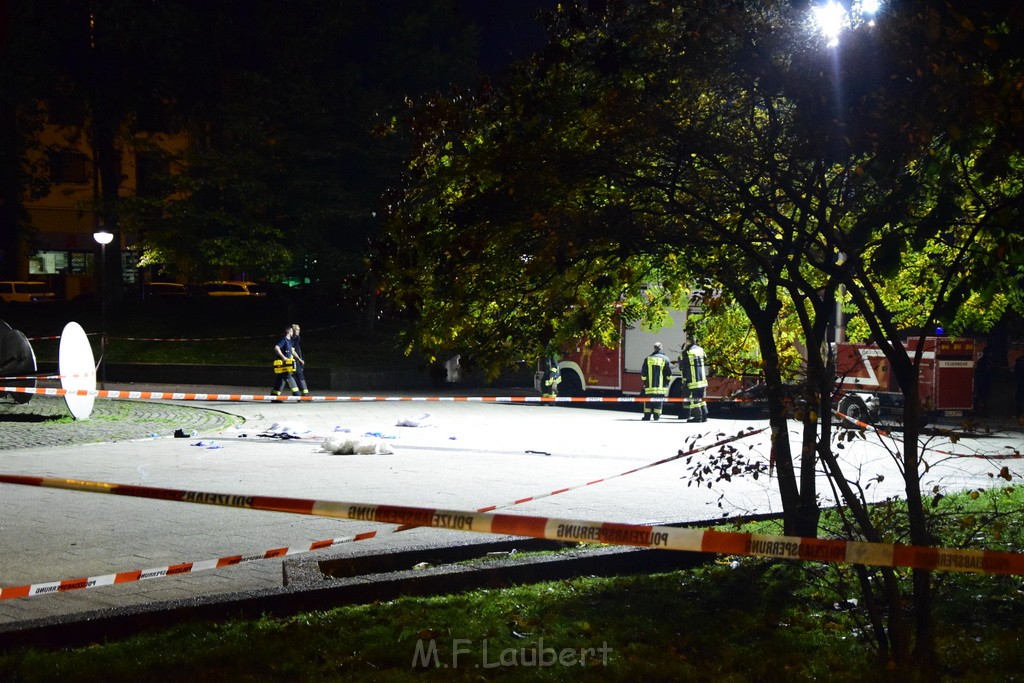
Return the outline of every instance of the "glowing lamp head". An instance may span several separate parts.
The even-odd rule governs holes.
[[[845,8],[835,0],[828,0],[828,2],[814,7],[813,12],[814,19],[819,31],[827,40],[830,47],[838,45],[840,32],[847,26],[849,20]]]

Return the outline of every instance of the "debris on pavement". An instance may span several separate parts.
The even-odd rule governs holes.
[[[383,439],[370,435],[364,435],[363,437],[339,436],[332,435],[327,437],[322,445],[323,451],[338,455],[367,454],[393,454],[393,450]]]
[[[417,428],[420,427],[435,426],[432,421],[430,413],[424,413],[414,417],[407,417],[399,420],[395,426],[413,427]]]

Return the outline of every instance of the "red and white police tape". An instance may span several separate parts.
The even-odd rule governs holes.
[[[282,497],[196,491],[58,478],[0,474],[0,483],[63,489],[257,510],[282,512],[351,520],[538,538],[571,542],[591,542],[682,551],[769,557],[783,559],[857,564],[1004,575],[1024,575],[1024,554],[997,551],[952,549],[722,531],[519,515]]]
[[[1005,446],[1013,451],[1009,453],[993,454],[971,453],[960,453],[932,448],[928,448],[928,452],[959,458],[973,458],[991,460],[1024,459],[1024,455],[1017,449],[1011,446]],[[870,430],[882,436],[891,438],[894,442],[901,443],[901,439],[891,432],[848,416],[833,409],[834,414],[841,419],[854,425],[864,430]]]
[[[366,540],[377,535],[375,530],[347,537],[313,542],[308,546],[270,549],[258,554],[248,555],[235,555],[209,560],[190,562],[148,569],[128,571],[98,576],[71,579],[12,587],[0,588],[0,599],[31,597],[109,585],[119,584],[178,575],[231,566],[249,562],[303,553],[327,548],[345,543]]]
[[[22,393],[51,396],[90,396],[117,399],[240,402],[457,402],[510,403],[639,403],[655,401],[679,403],[688,400],[684,398],[624,396],[614,397],[588,396],[584,397],[494,396],[326,396],[313,395],[289,396],[284,395],[200,393],[77,389],[71,390],[54,388],[0,387],[0,393]]]
[[[182,563],[143,570],[134,570],[99,576],[46,582],[0,589],[0,599],[35,596],[149,579],[180,575],[210,569],[214,569],[247,562],[315,551],[348,542],[355,542],[376,537],[379,532],[372,530],[339,539],[315,541],[307,547],[270,549],[258,554],[228,556],[212,560]],[[677,454],[619,474],[501,504],[485,506],[475,511],[481,513],[522,504],[589,486],[637,472],[705,451],[765,431],[749,429],[706,446],[692,448]],[[416,528],[410,524],[395,528],[395,532]]]
[[[709,450],[766,431],[768,427],[756,430],[751,428],[734,435],[705,446],[695,447],[685,451],[681,450],[675,455],[617,474],[575,485],[553,490],[549,492],[519,499],[501,504],[491,505],[476,509],[476,513],[483,513],[514,506],[579,489],[618,478]],[[412,525],[403,525],[396,530],[401,531],[414,528]]]
[[[833,414],[841,420],[863,429],[871,430],[883,436],[892,436],[891,432],[862,421],[842,413],[837,410],[832,410]]]
[[[766,431],[767,427],[755,430],[750,428],[732,436],[721,439],[714,443],[705,446],[695,447],[685,451],[681,450],[676,454],[629,470],[624,472],[579,484],[554,490],[546,493],[522,498],[502,504],[486,506],[475,511],[481,513],[490,512],[497,509],[505,508],[583,488],[618,478],[700,453]]]

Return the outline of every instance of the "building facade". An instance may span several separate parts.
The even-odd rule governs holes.
[[[26,160],[26,167],[38,170],[48,191],[41,198],[25,197],[24,204],[29,220],[28,242],[17,266],[18,276],[27,279],[48,281],[60,299],[72,301],[81,297],[93,298],[98,291],[100,246],[92,236],[104,225],[97,208],[103,195],[102,179],[95,163],[96,155],[90,123],[82,107],[54,100],[44,103],[45,122]],[[181,159],[188,143],[187,134],[156,131],[131,132],[126,126],[116,141],[119,173],[118,199],[127,199],[146,193],[148,187],[171,171],[169,159]],[[108,248],[111,255],[120,255],[123,281],[128,287],[139,281],[138,235],[121,223],[117,234],[121,242]]]

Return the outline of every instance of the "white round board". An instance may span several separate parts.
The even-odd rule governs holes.
[[[96,372],[94,356],[87,335],[81,326],[75,322],[69,322],[64,328],[60,337],[58,359],[58,369],[62,389],[68,392],[83,390],[96,391]],[[73,417],[78,420],[86,420],[90,417],[95,399],[95,395],[75,395],[65,393],[65,402]]]

